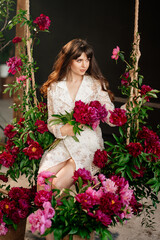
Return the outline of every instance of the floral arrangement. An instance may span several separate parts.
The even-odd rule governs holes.
[[[4,133],[7,138],[7,141],[5,146],[0,153],[0,170],[2,166],[8,169],[6,173],[0,172],[0,179],[3,183],[0,188],[0,235],[7,235],[8,227],[12,226],[17,230],[17,224],[23,219],[27,218],[30,213],[34,211],[37,207],[34,202],[35,194],[35,186],[37,179],[37,174],[40,160],[44,151],[51,145],[54,140],[54,136],[48,131],[47,124],[47,107],[45,103],[43,103],[43,99],[39,102],[36,97],[36,83],[34,86],[34,74],[38,69],[35,61],[33,58],[33,47],[35,43],[39,44],[38,34],[40,31],[47,32],[51,22],[48,16],[42,14],[34,20],[28,18],[27,11],[20,10],[12,19],[8,19],[8,11],[12,10],[14,2],[12,1],[3,2],[2,6],[4,11],[0,19],[4,25],[0,32],[0,39],[4,40],[4,30],[10,30],[18,24],[28,27],[29,33],[28,38],[22,38],[18,36],[15,37],[7,43],[3,43],[0,47],[1,52],[7,45],[11,44],[19,50],[19,56],[10,57],[7,62],[9,68],[8,72],[13,75],[15,75],[15,79],[12,84],[8,84],[4,91],[5,94],[8,90],[11,97],[13,93],[17,93],[18,98],[22,101],[20,105],[13,104],[11,107],[15,112],[20,110],[22,117],[19,119],[13,119],[11,123],[4,128]],[[29,182],[29,188],[11,188],[5,185],[8,181],[9,177],[16,181],[19,179],[20,175],[25,175]],[[27,50],[27,44],[31,42],[30,49],[30,54]],[[21,89],[22,97],[17,91]],[[18,46],[20,42],[22,45]],[[29,59],[29,53],[31,57]]]
[[[25,25],[29,28],[30,34],[29,40],[17,36],[12,39],[12,44],[15,44],[15,47],[18,47],[18,43],[23,42],[23,48],[19,48],[19,58],[15,56],[11,57],[7,62],[9,68],[8,72],[16,76],[15,81],[6,87],[4,93],[9,92],[10,96],[21,88],[22,92],[22,103],[19,107],[14,103],[12,107],[14,111],[20,110],[23,116],[19,119],[13,119],[13,121],[5,127],[4,132],[5,135],[8,139],[5,147],[0,155],[0,165],[8,168],[6,175],[11,177],[14,180],[18,179],[20,175],[25,174],[28,179],[31,186],[36,182],[39,163],[43,153],[52,143],[54,140],[54,136],[48,131],[47,124],[47,108],[46,104],[38,101],[36,97],[36,102],[33,101],[36,96],[36,86],[33,86],[32,82],[34,81],[32,73],[36,72],[38,68],[37,68],[32,56],[32,62],[30,62],[27,53],[27,42],[32,40],[31,49],[31,57],[33,52],[33,45],[37,37],[38,32],[43,31],[48,31],[50,25],[50,21],[49,17],[42,14],[34,20],[27,20],[27,11],[19,10],[18,14],[9,22],[6,28],[11,30],[17,23]]]
[[[99,148],[95,153],[94,158],[94,164],[102,169],[101,171],[106,177],[114,175],[121,176],[127,180],[134,191],[136,199],[141,200],[150,198],[152,202],[151,205],[144,203],[144,208],[149,218],[153,212],[152,207],[159,203],[158,196],[160,188],[160,166],[159,162],[160,158],[160,139],[157,133],[149,126],[148,127],[145,120],[148,116],[147,110],[154,110],[146,104],[152,98],[157,98],[157,94],[159,91],[151,88],[150,86],[142,85],[143,76],[138,73],[134,66],[135,60],[132,55],[128,63],[125,59],[123,53],[118,46],[113,50],[112,59],[116,60],[120,57],[123,62],[126,63],[126,68],[125,72],[121,77],[121,85],[120,87],[122,94],[127,96],[129,100],[126,106],[126,111],[122,109],[115,109],[111,114],[109,119],[111,123],[119,127],[119,135],[113,134],[114,142],[105,141],[105,150],[101,151]],[[131,91],[136,90],[132,98],[131,97]],[[133,76],[135,72],[137,75],[137,79]],[[147,222],[147,219],[143,219],[143,222]],[[152,223],[147,225],[152,225]]]
[[[39,231],[41,235],[45,235],[54,231],[54,239],[59,240],[68,235],[72,236],[77,235],[89,239],[92,232],[95,231],[99,234],[101,239],[112,239],[110,231],[108,229],[109,226],[113,226],[118,222],[122,223],[128,219],[130,219],[133,214],[137,215],[141,210],[142,205],[137,202],[132,189],[130,189],[129,184],[123,177],[115,176],[111,176],[110,178],[106,178],[103,174],[99,174],[96,176],[92,176],[90,172],[84,168],[76,170],[73,175],[75,191],[67,189],[63,189],[61,193],[57,188],[51,191],[42,190],[36,193],[35,204],[41,208],[37,211],[29,216],[29,222],[31,225],[32,232]],[[50,183],[53,173],[43,172],[38,177],[39,184],[44,187],[50,188]]]
[[[79,141],[77,137],[76,138],[76,134],[79,134],[80,136],[80,132],[83,131],[83,125],[87,126],[92,129],[95,130],[96,128],[100,123],[100,121],[104,122],[108,114],[107,110],[106,110],[105,106],[102,106],[99,101],[92,101],[88,104],[89,103],[86,104],[80,100],[75,102],[75,106],[72,112],[70,113],[69,114],[66,110],[66,114],[53,114],[54,119],[49,122],[53,124],[53,125],[61,123],[65,124],[68,123],[71,125],[73,125],[73,131],[75,135],[73,137],[75,141]]]
[[[9,226],[13,226],[15,230],[17,229],[17,225],[22,219],[26,219],[30,213],[34,210],[35,187],[34,187],[30,189],[26,188],[14,187],[8,192],[7,196],[1,195],[0,198],[0,236],[6,235]]]

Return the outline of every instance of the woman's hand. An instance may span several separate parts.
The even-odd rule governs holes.
[[[63,136],[67,136],[65,135],[70,136],[74,136],[73,127],[73,125],[71,125],[68,123],[66,124],[60,128],[61,134]]]
[[[60,129],[62,137],[63,136],[74,136],[73,127],[73,125],[71,125],[68,123],[66,124],[62,127]],[[79,128],[81,128],[82,130],[83,126],[82,123],[81,125],[80,123]]]

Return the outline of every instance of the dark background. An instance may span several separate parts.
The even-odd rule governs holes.
[[[104,76],[108,79],[112,91],[114,92],[115,96],[122,97],[118,87],[120,84],[120,75],[125,71],[125,64],[119,60],[116,66],[115,61],[111,59],[112,49],[118,45],[125,53],[126,60],[127,60],[132,49],[133,36],[134,30],[134,15],[135,1],[129,0],[96,1],[86,0],[77,1],[73,0],[42,0],[31,1],[31,14],[34,19],[42,13],[49,16],[51,20],[50,33],[40,33],[40,46],[35,47],[35,55],[39,69],[36,75],[36,80],[40,87],[44,81],[45,82],[52,69],[53,63],[62,46],[74,38],[79,38],[86,39],[93,47],[95,52],[95,56]],[[139,62],[140,74],[144,76],[144,84],[149,85],[153,88],[160,89],[159,78],[159,55],[160,51],[159,40],[159,11],[155,2],[145,1],[140,0],[139,13],[139,31],[141,38],[140,45],[141,57]],[[155,108],[154,111],[149,113],[148,123],[154,128],[159,124],[160,109]],[[106,126],[102,126],[104,135],[109,134],[117,130]],[[117,107],[123,104],[121,103],[114,102]],[[159,103],[159,99],[154,99],[153,102]]]
[[[125,52],[125,57],[127,61],[132,48],[134,28],[134,10],[135,0],[117,0],[103,1],[83,0],[79,1],[71,0],[30,0],[30,12],[33,19],[37,17],[42,13],[48,16],[51,20],[50,33],[39,33],[40,45],[34,47],[34,55],[39,69],[36,74],[36,82],[39,87],[47,80],[48,76],[52,70],[53,63],[62,46],[74,38],[79,38],[86,39],[93,47],[97,61],[103,74],[108,80],[110,84],[110,88],[114,93],[116,97],[123,97],[118,87],[120,84],[120,75],[125,71],[125,64],[119,60],[117,64],[111,58],[113,48],[119,46],[121,50]],[[143,84],[149,85],[153,88],[160,89],[159,64],[160,49],[159,40],[159,31],[160,27],[159,20],[159,9],[155,2],[145,1],[140,0],[139,13],[139,31],[141,38],[140,45],[141,57],[139,62],[140,74],[144,76],[144,80]],[[154,109],[154,111],[149,113],[148,124],[152,126],[155,130],[159,123],[160,111],[160,106]],[[102,127],[104,135],[111,135],[112,132],[117,131],[116,128],[111,128],[106,125]],[[123,104],[119,102],[115,102],[115,106],[118,107]],[[158,98],[151,101],[155,103],[160,103]],[[15,36],[12,30],[9,34]]]

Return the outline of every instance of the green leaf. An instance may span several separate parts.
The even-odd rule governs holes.
[[[122,61],[124,61],[125,57],[124,59],[124,54],[122,52],[118,52],[120,53],[118,54]]]

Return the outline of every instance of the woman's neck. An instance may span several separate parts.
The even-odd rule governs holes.
[[[83,75],[79,75],[74,73],[75,72],[70,72],[67,77],[67,81],[72,82],[78,82],[82,81],[83,77]]]

